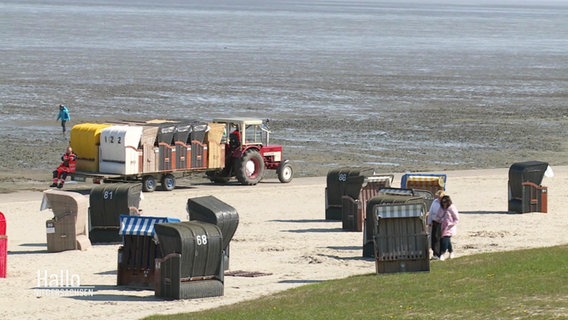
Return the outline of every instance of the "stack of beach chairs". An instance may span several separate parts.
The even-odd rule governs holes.
[[[78,157],[76,169],[81,172],[95,174],[138,175],[148,173],[183,171],[212,168],[222,168],[225,164],[225,144],[220,142],[225,129],[223,124],[208,123],[192,120],[150,120],[145,122],[126,121],[114,123],[84,123],[73,126],[70,137],[70,144]]]

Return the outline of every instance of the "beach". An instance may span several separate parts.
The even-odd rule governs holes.
[[[149,0],[95,1],[62,0],[57,2],[0,0],[0,211],[6,215],[8,240],[8,274],[0,283],[0,308],[5,319],[136,319],[158,313],[168,314],[213,308],[316,282],[375,272],[374,260],[362,257],[362,233],[342,231],[341,221],[325,221],[326,173],[340,167],[372,167],[379,173],[395,175],[393,186],[398,187],[401,175],[407,172],[447,173],[447,191],[462,214],[457,234],[453,239],[457,259],[467,255],[567,244],[568,192],[568,36],[568,7],[564,1],[447,1],[267,1],[255,0],[215,1],[163,1],[158,4]],[[294,181],[281,185],[272,171],[257,186],[213,185],[201,173],[178,180],[175,191],[146,193],[140,205],[144,215],[174,217],[187,221],[187,199],[211,194],[237,209],[240,223],[231,241],[230,270],[260,275],[256,277],[225,275],[224,296],[203,299],[167,301],[155,297],[153,291],[116,286],[119,244],[95,245],[85,251],[46,252],[46,220],[53,218],[50,210],[40,211],[43,195],[69,141],[73,124],[127,120],[192,119],[206,122],[225,117],[252,117],[270,120],[271,142],[281,145],[294,170]],[[548,188],[548,213],[507,214],[507,171],[513,163],[533,160],[549,162],[556,175],[543,181]],[[63,296],[37,291],[51,274],[58,279],[70,277],[88,290],[83,294]],[[68,105],[72,117],[64,134],[56,118],[59,104]],[[63,190],[88,194],[90,180],[85,183],[67,182]]]
[[[197,2],[162,1],[159,6],[144,0],[125,0],[118,4],[103,0],[86,3],[74,0],[56,2],[7,0],[0,2],[1,13],[0,84],[0,176],[23,181],[47,180],[69,142],[56,119],[59,104],[68,105],[72,117],[67,129],[78,123],[126,120],[149,120],[158,118],[210,120],[229,117],[252,117],[270,120],[271,143],[284,145],[284,157],[292,161],[297,177],[322,176],[337,166],[370,166],[384,172],[505,168],[518,161],[537,160],[568,166],[568,108],[567,3],[556,1],[527,1],[515,5],[507,1],[443,3],[431,0],[411,1],[305,1],[299,2],[249,0],[225,2]]]
[[[238,228],[231,242],[230,268],[227,272],[241,271],[260,275],[255,277],[225,275],[224,296],[200,299],[169,301],[156,298],[153,291],[117,286],[117,255],[119,244],[94,245],[86,251],[47,252],[45,221],[53,217],[50,210],[40,211],[43,193],[38,191],[23,191],[0,195],[0,211],[6,215],[8,235],[8,277],[0,280],[0,302],[6,319],[60,319],[63,314],[66,319],[96,318],[121,319],[138,319],[148,315],[196,311],[244,301],[302,285],[356,275],[376,273],[374,259],[362,257],[362,233],[343,231],[341,221],[325,221],[325,177],[297,178],[288,184],[281,184],[275,179],[268,179],[255,186],[244,186],[233,184],[222,186],[209,183],[180,185],[175,191],[146,193],[140,204],[143,215],[175,217],[187,221],[186,205],[189,198],[212,195],[235,208],[239,216]],[[507,190],[508,168],[438,172],[447,174],[447,191],[460,211],[460,219],[457,236],[452,237],[456,258],[479,253],[505,251],[567,244],[568,213],[564,208],[568,195],[568,166],[553,167],[554,177],[544,179],[542,184],[548,187],[548,213],[507,214]],[[80,285],[91,289],[86,295],[77,294],[65,297],[48,295],[33,289],[44,285],[45,275],[57,274],[58,278],[62,271],[80,278]],[[451,263],[451,261],[431,261],[431,272],[436,272],[435,263]],[[398,186],[401,177],[397,173],[392,186]],[[80,185],[70,189],[84,190],[89,185]]]

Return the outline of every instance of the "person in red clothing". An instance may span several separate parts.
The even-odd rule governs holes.
[[[53,182],[49,187],[56,187],[60,189],[63,187],[66,178],[69,173],[75,172],[75,168],[77,156],[73,151],[71,147],[69,146],[66,151],[61,158],[62,162],[57,169],[53,171]]]
[[[240,133],[238,129],[233,130],[229,136],[229,143],[232,149],[234,149],[240,146],[241,144],[241,138]]]

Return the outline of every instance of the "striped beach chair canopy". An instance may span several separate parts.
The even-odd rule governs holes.
[[[425,214],[426,210],[424,204],[418,203],[407,203],[405,204],[390,204],[380,205],[375,207],[375,211],[376,217],[380,219],[399,218],[405,218],[418,217],[423,218]]]
[[[158,223],[178,222],[182,221],[180,219],[167,217],[136,216],[124,215],[120,215],[120,227],[119,234],[122,236],[130,235],[143,236],[153,236],[155,232],[154,229],[154,225]]]
[[[436,174],[432,173],[422,174],[409,173],[405,174],[401,177],[401,187],[409,189],[417,189],[428,190],[434,193],[439,190],[446,190],[446,184],[447,178],[446,174]]]
[[[370,183],[375,183],[380,184],[386,187],[390,187],[392,184],[394,177],[394,175],[390,174],[386,174],[384,175],[380,175],[366,176],[364,182],[365,184]]]

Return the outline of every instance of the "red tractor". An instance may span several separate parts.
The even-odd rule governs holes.
[[[265,170],[276,170],[280,182],[287,183],[291,181],[293,177],[293,170],[288,160],[283,159],[283,149],[281,145],[269,145],[269,139],[268,120],[264,121],[259,119],[249,118],[224,118],[212,120],[215,123],[221,123],[225,124],[225,131],[222,140],[226,145],[225,152],[225,165],[223,169],[219,169],[212,171],[206,173],[209,179],[216,183],[227,183],[232,177],[236,177],[241,184],[248,185],[255,185],[264,178]]]

